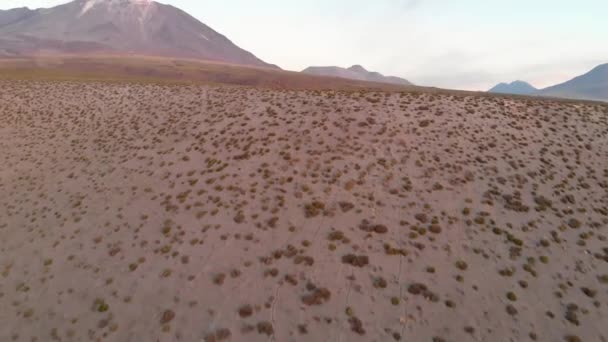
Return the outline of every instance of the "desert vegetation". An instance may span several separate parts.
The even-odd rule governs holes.
[[[245,87],[138,83],[0,80],[0,340],[5,341],[461,341],[607,341],[608,302],[608,105],[445,93],[258,89]]]

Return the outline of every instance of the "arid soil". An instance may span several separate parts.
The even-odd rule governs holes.
[[[143,56],[105,55],[44,55],[32,57],[0,59],[0,79],[58,80],[117,81],[145,83],[187,83],[248,86],[284,90],[336,90],[412,91],[417,90],[431,91],[430,88],[417,87],[322,76],[289,71],[271,69],[200,60]]]
[[[223,86],[21,81],[1,81],[0,86],[0,341],[429,341],[608,341],[608,106],[517,98],[439,94],[268,90]]]

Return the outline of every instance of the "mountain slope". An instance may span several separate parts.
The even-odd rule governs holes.
[[[538,90],[528,83],[523,81],[515,81],[510,83],[501,83],[492,88],[487,92],[494,93],[510,94],[527,95],[532,94]]]
[[[82,53],[95,52],[178,57],[202,59],[237,64],[264,67],[276,67],[262,61],[252,54],[238,47],[225,37],[178,8],[148,0],[77,0],[66,4],[47,9],[26,12],[1,15],[0,23],[0,55],[25,55],[47,53]]]
[[[21,8],[17,8],[8,10],[0,10],[0,28],[4,26],[9,25],[24,19],[36,13],[36,11],[30,9],[25,7]]]
[[[323,76],[337,77],[356,80],[403,85],[413,85],[410,82],[402,78],[391,76],[385,76],[377,72],[371,72],[359,65],[354,65],[349,68],[343,68],[335,66],[319,67],[309,67],[303,70],[302,73]]]
[[[563,97],[570,98],[608,101],[608,63],[597,66],[586,74],[574,78],[566,82],[540,90],[537,94],[545,96]]]

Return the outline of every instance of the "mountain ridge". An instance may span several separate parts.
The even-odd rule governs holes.
[[[336,66],[311,66],[301,71],[302,73],[321,76],[337,77],[355,80],[403,85],[413,85],[412,83],[405,79],[393,76],[385,76],[381,73],[369,71],[362,66],[357,64],[356,64],[348,68],[344,68]]]
[[[603,63],[596,66],[588,72],[561,83],[541,89],[538,89],[523,81],[516,81],[509,83],[500,83],[487,92],[494,93],[540,96],[590,100],[608,101],[608,63]]]
[[[538,95],[547,96],[564,97],[568,97],[580,99],[597,100],[608,101],[608,62],[597,66],[588,72],[562,83],[542,89],[538,93]]]

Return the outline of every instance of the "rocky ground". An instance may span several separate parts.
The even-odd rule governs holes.
[[[440,94],[268,90],[234,87],[66,82],[0,81],[0,341],[343,341],[608,341],[608,105],[550,102],[544,100]]]

